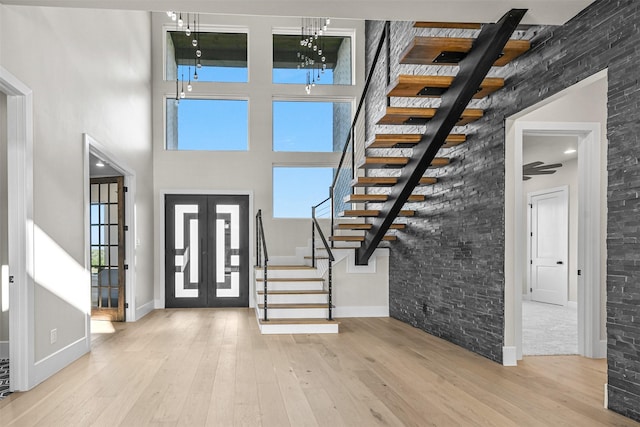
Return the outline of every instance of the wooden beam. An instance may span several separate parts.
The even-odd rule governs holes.
[[[412,148],[419,143],[422,137],[422,134],[376,134],[375,139],[366,147],[373,149],[398,148]],[[462,134],[449,134],[447,137],[443,148],[450,148],[461,144],[466,141],[466,135]]]
[[[400,75],[392,84],[388,92],[387,96],[396,97],[430,97],[435,98],[439,97],[447,91],[456,76],[448,76]],[[488,77],[483,80],[478,90],[473,97],[475,99],[483,98],[500,89],[504,86],[504,78]]]
[[[475,41],[473,38],[428,37],[415,37],[412,42],[401,55],[400,64],[407,64],[430,65],[448,65],[457,64],[457,61],[438,61],[439,56],[444,52],[458,53],[464,55],[469,53]],[[526,40],[509,40],[498,54],[491,58],[496,58],[491,66],[503,66],[530,49],[530,42]]]

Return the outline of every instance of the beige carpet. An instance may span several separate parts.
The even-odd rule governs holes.
[[[523,355],[561,355],[578,353],[577,332],[577,308],[529,301],[523,301],[522,306]]]

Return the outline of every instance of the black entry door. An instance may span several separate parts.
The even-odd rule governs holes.
[[[249,290],[249,233],[248,196],[226,195],[167,195],[165,201],[165,264],[166,280],[165,304],[167,308],[190,307],[247,307]]]

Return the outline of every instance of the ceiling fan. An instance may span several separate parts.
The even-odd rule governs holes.
[[[533,162],[523,165],[523,180],[529,180],[534,175],[546,175],[553,174],[557,171],[555,169],[562,167],[561,163],[550,164],[546,165],[540,161]]]

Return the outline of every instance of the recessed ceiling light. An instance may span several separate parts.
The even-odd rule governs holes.
[[[98,161],[95,165],[98,167],[104,167],[105,165],[102,161]]]
[[[571,154],[576,152],[576,149],[574,149],[570,148],[571,149],[567,149],[565,152],[564,150],[564,154]]]

